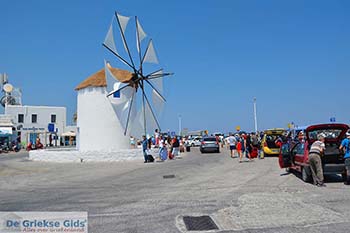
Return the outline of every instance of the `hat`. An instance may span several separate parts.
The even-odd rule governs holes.
[[[350,137],[350,132],[346,132],[346,136],[349,137]]]

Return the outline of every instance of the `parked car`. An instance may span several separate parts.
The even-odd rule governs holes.
[[[342,174],[344,180],[347,177],[344,163],[343,152],[339,150],[341,142],[350,126],[344,124],[321,124],[309,126],[305,131],[306,133],[306,137],[305,141],[293,141],[282,144],[281,152],[279,156],[279,163],[281,168],[293,169],[301,173],[301,177],[304,182],[312,182],[312,177],[308,159],[310,147],[317,139],[318,134],[322,133],[326,134],[325,143],[326,148],[322,157],[323,172],[325,175],[332,174]]]
[[[195,136],[188,140],[188,143],[191,147],[200,146],[201,144],[202,137],[200,136]]]
[[[276,129],[272,129],[266,130],[264,131],[264,135],[261,141],[261,146],[263,155],[260,155],[263,157],[267,155],[279,155],[280,151],[280,147],[276,142],[276,140],[283,136],[284,133],[286,132],[285,129],[281,128],[274,128]]]
[[[216,137],[204,137],[201,142],[200,149],[201,153],[210,152],[215,152],[220,153],[220,149],[219,142],[218,142]]]

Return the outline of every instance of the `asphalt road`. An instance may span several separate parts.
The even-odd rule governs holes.
[[[78,163],[74,164],[29,162],[26,153],[0,155],[0,211],[89,211],[89,232],[111,232],[144,233],[188,232],[183,222],[183,216],[196,216],[209,215],[220,229],[213,232],[349,232],[350,226],[350,187],[344,186],[339,176],[327,177],[327,187],[321,188],[305,183],[295,174],[285,173],[278,165],[277,158],[273,157],[239,164],[237,159],[231,159],[225,149],[219,154],[200,154],[196,147],[191,153],[182,154],[182,159],[144,165],[143,161],[104,163]],[[174,175],[174,178],[163,178],[170,175]]]

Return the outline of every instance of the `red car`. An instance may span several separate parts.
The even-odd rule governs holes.
[[[296,141],[285,143],[282,145],[279,157],[279,163],[281,168],[289,168],[301,172],[302,181],[308,182],[312,182],[312,177],[308,159],[309,150],[313,142],[316,142],[318,133],[322,133],[326,134],[325,143],[326,148],[322,157],[323,171],[324,175],[333,174],[342,174],[344,180],[346,176],[347,178],[344,163],[343,152],[339,150],[342,139],[344,139],[349,126],[345,124],[321,124],[317,125],[313,125],[306,128],[306,136],[305,141]]]

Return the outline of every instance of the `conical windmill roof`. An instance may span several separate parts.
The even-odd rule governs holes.
[[[106,87],[107,85],[105,75],[105,70],[104,68],[89,77],[78,85],[75,89],[76,91],[89,87]],[[125,70],[110,67],[109,69],[110,69],[112,73],[118,80],[119,81],[125,83],[131,80],[133,73],[130,72]]]

